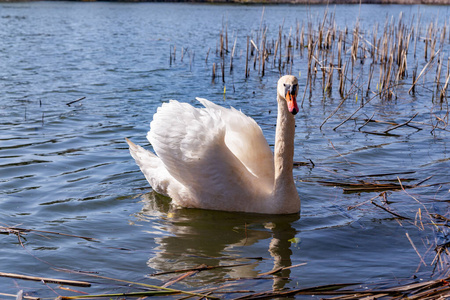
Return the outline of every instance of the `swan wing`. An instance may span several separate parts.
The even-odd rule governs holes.
[[[157,155],[161,160],[168,172],[172,176],[186,188],[188,192],[176,195],[170,195],[177,204],[187,207],[197,207],[209,209],[232,210],[245,210],[251,203],[246,204],[241,202],[241,199],[255,199],[264,184],[255,176],[248,169],[231,150],[225,140],[227,132],[227,127],[222,117],[224,112],[220,109],[196,108],[186,103],[171,100],[169,103],[165,103],[159,108],[151,123],[151,128],[147,136]]]
[[[274,179],[274,161],[273,154],[264,136],[261,128],[252,118],[247,116],[240,111],[233,108],[225,108],[203,98],[195,98],[199,101],[210,111],[219,111],[222,119],[226,126],[225,143],[230,150],[247,168],[251,172],[269,187],[272,187]]]

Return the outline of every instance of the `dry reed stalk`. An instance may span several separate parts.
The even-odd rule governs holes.
[[[367,98],[370,90],[371,81],[373,76],[374,68],[374,64],[372,63],[369,68],[369,76],[367,86],[366,92],[366,96]]]
[[[273,65],[275,68],[276,59],[278,51],[279,44],[279,40],[278,39],[275,43],[274,54],[273,61]]]
[[[208,59],[211,48],[208,48],[208,49],[205,59],[205,63],[207,64]]]
[[[302,21],[302,24],[300,38],[300,55],[303,56],[304,40],[304,25]]]
[[[249,74],[248,64],[249,54],[249,41],[250,37],[248,35],[247,37],[247,48],[246,55],[245,72],[245,78],[248,78]]]
[[[325,87],[325,90],[329,93],[331,93],[332,88],[333,76],[334,67],[332,63],[330,63],[329,72],[327,83]]]
[[[440,88],[440,82],[442,66],[442,61],[440,56],[439,54],[438,60],[436,72],[435,82],[436,84],[436,93]]]
[[[222,31],[220,35],[220,40],[219,53],[220,57],[223,57],[224,55],[224,42],[223,29],[222,27]]]
[[[394,58],[393,57],[393,53],[391,53],[389,60],[389,65],[387,75],[385,79],[385,85],[387,88],[385,95],[389,101],[392,97],[393,95],[393,92],[390,84],[391,74],[393,70],[393,63]]]
[[[318,49],[322,49],[323,37],[323,28],[319,28],[318,37]]]
[[[377,61],[377,46],[376,48],[377,42],[377,37],[378,27],[378,23],[376,23],[373,30],[372,37],[373,40],[371,50],[371,55],[373,62],[371,63],[376,63]]]
[[[431,35],[431,31],[432,23],[431,23],[428,31],[427,32],[427,36],[425,38],[424,43],[425,41],[424,57],[425,61],[427,61],[428,55],[428,45],[430,41],[429,38],[430,33]]]
[[[253,63],[253,69],[256,70],[256,66],[258,59],[259,54],[259,50],[256,44],[253,40],[254,39],[250,39],[251,45],[251,54],[253,57],[254,62]]]
[[[279,29],[279,36],[278,45],[279,53],[278,66],[278,70],[281,71],[282,54],[282,26],[280,26]]]
[[[237,36],[236,36],[232,50],[232,51],[230,59],[230,73],[232,72],[233,68],[233,62],[236,46],[237,40]]]
[[[228,48],[228,25],[226,22],[225,29],[225,49],[226,53],[229,53]]]
[[[425,72],[433,61],[434,60],[430,60],[424,67],[413,83],[412,87],[408,90],[408,93],[410,93],[412,89],[420,78],[422,77],[420,76],[422,76],[427,72]],[[438,51],[439,53],[439,50]]]
[[[396,56],[397,64],[400,66],[402,56],[403,44],[403,31],[401,23],[401,19],[399,21],[397,35],[397,54]],[[401,18],[402,14],[401,12],[400,17]]]
[[[446,81],[441,91],[440,92],[440,100],[442,104],[443,100],[445,97],[447,90],[450,77],[450,73],[449,75],[448,73]]]
[[[346,75],[345,74],[347,70],[346,71],[346,67],[347,63],[344,63],[343,67],[341,69],[339,79],[340,79],[339,86],[339,91],[341,98],[343,98],[345,93],[345,79]]]
[[[224,57],[226,56],[223,56],[223,61],[221,63],[222,79],[222,82],[225,83],[225,66]]]
[[[430,59],[433,59],[435,55],[435,50],[437,42],[436,38],[435,36],[433,40],[432,38],[431,45],[431,52]]]
[[[322,72],[322,92],[323,94],[326,90],[326,63],[325,61],[324,65],[323,65],[319,63],[320,69]]]
[[[37,297],[25,296],[23,294],[23,290],[20,290],[18,294],[14,295],[14,294],[1,293],[0,291],[0,296],[4,296],[9,297],[16,298],[16,300],[26,299],[27,300],[39,300],[41,299]]]
[[[261,76],[264,77],[265,73],[265,68],[266,54],[266,50],[265,45],[266,47],[266,43],[265,38],[266,40],[265,34],[262,39],[262,53],[260,54],[261,56],[261,63],[262,67]]]
[[[417,71],[417,67],[418,69],[417,63],[414,69],[413,68],[412,77],[412,85],[410,89],[410,90],[414,96],[415,93],[415,87],[417,80],[416,82]]]
[[[440,44],[440,48],[441,50],[445,42],[446,30],[447,25],[447,21],[446,19],[442,28],[441,35]]]
[[[67,285],[85,287],[90,287],[92,283],[81,281],[67,280],[61,279],[47,278],[43,277],[31,276],[19,274],[0,272],[0,276],[3,277],[13,278],[18,279],[34,281],[40,281],[49,283],[53,283]]]
[[[351,48],[351,55],[352,61],[351,59],[352,65],[351,72],[352,70],[351,77],[353,81],[353,75],[354,65],[356,61],[357,57],[357,53],[359,44],[359,32],[358,23],[353,31],[353,40]]]
[[[199,299],[208,299],[206,298],[214,299],[218,299],[220,298],[210,296],[200,293],[187,291],[176,289],[159,286],[155,285],[132,281],[115,278],[99,275],[91,273],[84,273],[85,276],[104,279],[128,284],[128,285],[133,286],[146,287],[144,288],[156,289],[148,293],[147,296],[151,296],[151,292],[157,293],[155,292],[179,293],[180,294],[185,294],[191,296],[202,297]],[[100,296],[92,295],[75,296],[67,297],[58,297],[58,299],[72,299],[105,297],[122,297],[125,295],[119,296],[115,295],[117,296],[101,295]]]

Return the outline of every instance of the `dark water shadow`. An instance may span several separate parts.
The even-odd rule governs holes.
[[[258,274],[282,267],[288,267],[292,265],[291,257],[292,253],[291,247],[297,233],[292,224],[301,218],[299,214],[283,215],[270,215],[226,212],[195,209],[184,209],[171,207],[170,199],[153,192],[142,195],[143,209],[136,215],[139,220],[153,220],[152,229],[157,229],[166,234],[153,238],[156,246],[152,251],[152,255],[146,264],[156,272],[169,272],[177,270],[193,268],[203,264],[210,266],[226,266],[245,263],[244,266],[221,268],[200,272],[195,276],[182,282],[191,286],[202,286],[206,284],[216,284],[226,279],[245,278],[255,278]],[[272,287],[282,289],[289,280],[290,270],[284,270],[273,277]],[[181,273],[157,277],[166,280]]]

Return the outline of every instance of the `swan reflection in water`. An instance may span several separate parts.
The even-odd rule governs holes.
[[[152,227],[146,231],[152,234],[156,245],[147,263],[155,272],[168,272],[177,270],[194,268],[204,264],[211,266],[229,265],[247,263],[247,265],[230,268],[220,268],[199,272],[195,276],[182,280],[183,284],[195,287],[221,282],[225,279],[248,278],[255,278],[261,273],[267,272],[278,268],[291,266],[292,240],[298,234],[292,224],[299,219],[299,214],[283,215],[269,215],[225,212],[195,209],[178,209],[171,206],[170,199],[153,192],[142,195],[143,208],[135,217],[140,221],[152,221]],[[289,277],[290,269],[277,273],[273,278],[273,288],[280,289],[288,282],[285,278]],[[180,273],[156,277],[165,280],[180,275]]]

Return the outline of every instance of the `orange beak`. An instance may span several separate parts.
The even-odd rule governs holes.
[[[293,114],[294,115],[298,113],[299,111],[298,104],[297,106],[296,96],[292,94],[288,91],[285,98],[286,98],[287,103],[289,112]]]

